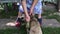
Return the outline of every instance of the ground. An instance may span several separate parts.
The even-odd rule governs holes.
[[[5,24],[13,22],[14,24],[15,19],[0,19],[0,33],[3,34],[26,34],[26,31],[24,26],[23,25],[21,29],[19,29],[15,27],[8,26]],[[59,33],[60,29],[60,23],[55,19],[43,19],[42,29],[43,33],[44,34],[60,34],[60,31]],[[52,28],[51,29],[51,27],[52,27]],[[53,29],[53,27],[54,27],[54,28]]]
[[[42,16],[43,20],[42,27],[43,34],[60,34],[60,13],[56,12],[57,11],[52,11],[53,9],[52,10],[48,10],[44,11],[42,15],[43,17]],[[17,16],[17,12],[15,11],[11,11],[8,13],[7,14],[3,11],[1,11],[0,14],[0,19],[1,17],[0,22],[0,34],[26,34],[25,27],[23,25],[22,28],[19,29],[15,27],[8,26],[5,24],[9,23],[13,22],[13,24],[16,19],[14,19],[15,17],[13,16]],[[6,19],[9,18],[11,19]],[[49,7],[49,6],[48,5],[48,7]],[[2,18],[3,18],[3,19],[2,20]]]
[[[42,26],[43,27],[60,27],[60,23],[55,19],[43,19],[42,23],[43,21]],[[4,29],[8,27],[6,24],[9,23],[14,23],[15,19],[0,19],[0,29],[3,29],[4,27]]]

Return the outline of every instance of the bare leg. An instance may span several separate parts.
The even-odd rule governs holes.
[[[18,18],[21,18],[21,14],[22,15],[19,10],[18,14]]]

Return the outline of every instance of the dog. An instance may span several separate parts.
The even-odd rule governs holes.
[[[33,16],[31,18],[30,25],[30,29],[29,34],[42,34],[42,31],[39,23],[37,19]]]

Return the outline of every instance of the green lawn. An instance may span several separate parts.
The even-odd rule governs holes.
[[[20,28],[22,29],[12,29],[8,28],[3,30],[4,29],[0,30],[0,34],[26,34],[26,32],[25,27]],[[55,19],[60,22],[60,16],[56,15],[58,14],[53,14],[57,12],[56,11],[52,11],[48,10],[47,11],[43,11],[45,12],[41,15],[43,16],[47,16],[44,18],[49,19]],[[42,28],[43,34],[60,34],[60,28]],[[10,18],[10,16],[17,16],[17,11],[11,11],[8,13],[3,12],[5,11],[1,11],[0,14],[0,18]]]
[[[60,22],[60,16],[56,14],[57,11],[47,10],[42,13],[42,16],[45,16],[45,19],[55,19]],[[14,11],[14,10],[13,11],[11,10],[11,11],[9,11],[9,13],[5,13],[5,11],[4,10],[0,11],[0,18],[9,18],[14,16],[17,16],[17,13],[19,13],[17,11]],[[55,13],[55,14],[54,14]]]
[[[26,34],[25,28],[21,28],[20,30],[18,29],[12,29],[8,28],[10,29],[0,30],[0,34]],[[43,34],[60,34],[60,28],[42,28]]]
[[[57,11],[47,10],[43,12],[42,15],[46,20],[47,19],[56,19],[59,23],[60,21],[60,17],[57,13]],[[46,17],[44,17],[44,16],[45,16]]]
[[[60,28],[43,28],[42,31],[43,29],[43,34],[60,34]]]
[[[0,30],[0,34],[26,34],[26,29],[23,25],[23,27],[20,28],[22,29],[16,28],[12,28],[2,29]]]

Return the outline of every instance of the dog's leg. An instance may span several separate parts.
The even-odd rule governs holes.
[[[29,34],[29,29],[30,25],[28,21],[26,25],[27,33],[28,34]]]

